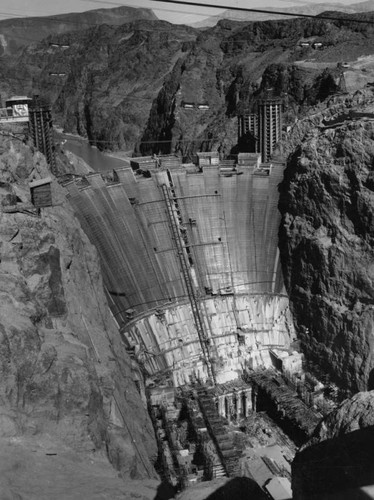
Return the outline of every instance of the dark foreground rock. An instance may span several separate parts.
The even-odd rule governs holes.
[[[315,434],[310,441],[301,451],[296,454],[292,467],[292,477],[293,499],[298,500],[345,500],[373,498],[374,468],[374,421],[373,417],[374,397],[374,391],[356,394],[352,399],[346,401],[334,412],[327,417],[316,430]]]

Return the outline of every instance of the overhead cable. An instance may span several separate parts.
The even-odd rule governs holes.
[[[156,2],[161,2],[171,4],[184,5],[188,5],[207,8],[206,7],[218,8],[228,10],[245,12],[249,12],[265,14],[281,15],[289,17],[293,17],[312,18],[317,20],[344,21],[367,24],[374,24],[374,22],[366,19],[356,19],[352,18],[323,15],[317,14],[319,15],[306,14],[266,9],[259,9],[242,7],[238,7],[231,5],[205,4],[207,3],[185,0],[150,0]]]

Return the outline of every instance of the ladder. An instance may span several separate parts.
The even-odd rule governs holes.
[[[176,244],[178,257],[180,263],[184,281],[191,307],[193,316],[199,339],[202,350],[207,366],[209,376],[215,385],[216,381],[215,376],[213,372],[209,352],[209,339],[206,333],[203,321],[201,315],[195,290],[189,269],[189,265],[182,236],[180,232],[175,207],[173,201],[175,198],[171,195],[167,185],[163,183],[162,188],[173,238]]]

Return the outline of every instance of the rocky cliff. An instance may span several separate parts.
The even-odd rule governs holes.
[[[286,141],[286,150],[290,151],[284,180],[281,186],[280,208],[282,215],[280,234],[280,249],[286,286],[291,300],[295,320],[304,351],[316,370],[326,373],[341,386],[354,391],[367,389],[372,383],[374,362],[373,355],[374,344],[373,225],[374,200],[373,165],[374,110],[372,93],[359,93],[353,98],[341,99],[322,112],[296,124]]]
[[[68,131],[90,138],[91,143],[102,149],[133,151],[134,147],[138,153],[178,152],[187,158],[199,150],[215,149],[227,155],[237,143],[237,115],[254,106],[257,98],[270,86],[278,92],[287,92],[286,125],[336,90],[336,63],[372,53],[374,44],[370,25],[315,19],[302,19],[255,22],[220,21],[215,27],[203,30],[143,18],[117,26],[104,24],[77,31],[73,27],[69,34],[54,35],[37,44],[28,46],[19,57],[3,57],[0,72],[0,91],[2,96],[17,94],[39,94],[51,100],[55,122]],[[323,50],[313,50],[312,41],[321,41]],[[300,47],[300,40],[305,38],[311,42],[308,48]],[[51,46],[51,42],[64,44],[68,38],[69,47]],[[360,79],[369,79],[370,72]],[[186,108],[185,103],[192,104],[192,108]]]
[[[53,206],[41,209],[39,214],[29,207],[30,201],[28,182],[49,176],[44,157],[18,140],[0,135],[0,295],[0,396],[1,400],[0,423],[0,478],[0,487],[21,495],[8,498],[60,498],[68,498],[96,498],[93,485],[106,484],[108,495],[99,498],[115,498],[114,487],[122,494],[133,489],[130,479],[157,478],[149,458],[156,457],[157,452],[151,423],[134,381],[130,360],[121,341],[116,323],[110,313],[105,298],[97,253],[86,237],[66,202],[63,190],[53,177],[52,182]],[[127,483],[119,482],[109,462],[116,468]],[[69,483],[72,489],[71,494],[65,493]],[[154,494],[149,492],[143,498],[153,498]],[[56,491],[52,478],[56,477]]]

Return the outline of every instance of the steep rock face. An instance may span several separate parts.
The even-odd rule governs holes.
[[[28,212],[11,212],[10,207],[31,201],[27,182],[49,175],[44,158],[19,141],[1,137],[0,142],[0,270],[1,274],[0,287],[0,396],[1,400],[0,437],[19,441],[37,438],[41,443],[45,436],[52,436],[55,441],[88,459],[94,453],[108,457],[124,478],[156,477],[149,458],[154,458],[157,452],[151,422],[132,378],[131,364],[120,338],[117,327],[109,311],[104,294],[97,253],[81,229],[65,199],[63,189],[53,180],[52,184],[53,206],[42,209],[40,215],[32,215]]]
[[[42,86],[48,88],[50,98],[52,102],[56,101],[56,113],[67,131],[72,131],[88,137],[92,143],[102,149],[130,149],[141,134],[149,114],[153,101],[162,87],[164,80],[173,69],[179,58],[183,56],[183,44],[194,38],[193,30],[186,27],[174,31],[168,23],[137,22],[127,24],[117,28],[110,26],[102,26],[74,37],[70,48],[56,60],[54,54],[50,55],[51,66],[63,68],[67,76],[60,86],[48,87],[50,80],[47,66],[42,75]],[[43,59],[44,49],[40,49],[39,56]]]
[[[163,86],[151,109],[149,119],[139,147],[142,154],[149,154],[154,151],[167,153],[172,152],[180,153],[185,158],[190,159],[197,150],[210,150],[219,148],[222,152],[229,153],[232,145],[236,143],[237,128],[236,117],[231,119],[226,116],[227,105],[224,87],[226,82],[220,76],[220,70],[223,60],[223,53],[220,47],[221,37],[202,34],[188,51],[178,61]],[[193,109],[185,108],[186,103],[195,107]]]
[[[296,454],[292,467],[292,479],[293,499],[298,500],[334,500],[350,500],[354,498],[372,498],[372,490],[374,467],[374,420],[373,416],[374,402],[374,391],[357,393],[353,398],[345,401],[333,412],[326,417],[319,425],[310,441]]]
[[[312,106],[324,100],[330,95],[336,93],[338,86],[335,82],[336,77],[340,72],[336,69],[326,69],[320,74],[316,76],[314,71],[306,70],[299,67],[297,65],[271,64],[266,69],[263,75],[261,86],[264,90],[268,88],[274,88],[280,93],[287,93],[287,98],[286,105],[290,105],[290,97],[294,103]]]
[[[298,144],[289,157],[284,180],[281,186],[280,209],[282,213],[282,221],[280,231],[280,249],[284,275],[300,339],[307,357],[323,373],[328,373],[335,382],[353,391],[366,389],[372,377],[374,340],[373,229],[373,141],[374,133],[373,122],[362,120],[366,112],[369,119],[373,111],[372,98],[360,94],[346,103],[336,105],[306,121],[307,125],[298,123],[289,139],[288,147]],[[364,114],[357,118],[349,112],[358,112]],[[322,124],[325,115],[327,126]],[[330,128],[327,120],[332,120]]]

